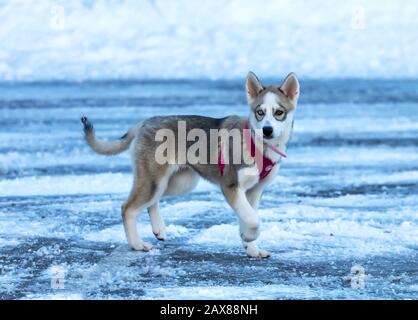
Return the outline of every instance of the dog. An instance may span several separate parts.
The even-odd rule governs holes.
[[[131,147],[134,179],[132,188],[128,198],[122,206],[121,213],[127,241],[132,249],[140,251],[148,251],[152,249],[152,245],[143,241],[140,237],[137,228],[137,216],[144,208],[148,210],[154,235],[159,240],[166,240],[165,224],[159,212],[159,202],[162,197],[184,194],[194,189],[201,177],[219,186],[228,203],[238,216],[240,234],[247,256],[255,258],[268,258],[270,253],[259,248],[256,242],[260,232],[260,221],[257,211],[263,190],[273,179],[277,173],[293,128],[294,116],[300,93],[300,85],[296,75],[291,72],[279,86],[264,86],[253,72],[248,72],[245,85],[249,112],[248,118],[233,116],[218,119],[200,116],[156,116],[134,126],[118,140],[106,141],[96,138],[92,124],[84,115],[81,120],[84,126],[84,136],[89,146],[96,152],[103,155],[116,155]],[[219,133],[197,153],[198,161],[192,161],[183,155],[195,148],[187,135],[195,133],[197,129],[209,136],[214,132],[238,132],[238,138],[242,139],[241,155],[238,156],[230,137],[224,138]],[[157,154],[163,143],[166,147],[164,155],[166,162],[157,161]],[[160,140],[161,130],[172,132],[174,139]],[[176,150],[176,142],[185,146],[183,151]],[[233,158],[234,162],[225,162],[225,158]],[[206,162],[208,155],[213,161]]]

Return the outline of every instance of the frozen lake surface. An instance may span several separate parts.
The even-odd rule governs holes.
[[[157,243],[151,232],[148,215],[143,211],[139,221],[145,240],[156,245],[151,253],[132,252],[126,244],[120,217],[120,205],[126,199],[132,180],[129,153],[114,157],[99,156],[89,150],[82,138],[80,116],[84,114],[90,117],[100,138],[119,138],[132,124],[154,115],[179,114],[197,114],[221,117],[232,114],[246,115],[247,111],[242,81],[156,81],[25,83],[0,84],[0,299],[68,298],[73,299],[194,299],[206,298],[245,299],[418,299],[418,81],[356,81],[352,80],[302,81],[302,96],[296,118],[293,137],[279,175],[263,196],[260,211],[263,223],[259,245],[272,253],[272,259],[256,260],[245,257],[239,238],[236,218],[218,189],[202,181],[192,194],[166,199],[160,204],[168,229],[168,240]],[[356,265],[364,269],[365,289],[352,289],[350,271]],[[51,277],[64,273],[64,288],[51,286]]]

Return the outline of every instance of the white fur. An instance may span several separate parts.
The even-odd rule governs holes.
[[[242,235],[242,238],[249,242],[254,240],[258,237],[259,229],[259,224],[260,224],[258,215],[256,211],[249,203],[245,195],[245,191],[240,188],[238,188],[236,195],[235,203],[232,204],[234,209],[238,215],[240,220],[240,231]]]
[[[253,112],[251,112],[250,117],[250,122],[253,129],[257,129],[259,134],[264,126],[269,126],[273,127],[273,138],[268,141],[274,143],[277,138],[281,136],[282,133],[285,129],[287,121],[288,123],[288,118],[284,121],[279,121],[275,119],[273,112],[274,108],[278,108],[279,106],[276,95],[272,92],[268,92],[264,97],[263,103],[259,107],[265,111],[265,116],[261,121],[257,121]]]
[[[270,253],[267,251],[259,248],[255,241],[249,242],[247,242],[243,241],[243,244],[246,250],[246,252],[249,257],[258,258],[266,258],[270,256]]]
[[[262,127],[269,126],[273,127],[273,137],[266,142],[276,147],[280,150],[284,152],[286,151],[286,147],[291,134],[294,115],[294,110],[288,112],[285,121],[280,121],[275,118],[273,112],[274,109],[279,107],[278,98],[274,93],[270,92],[265,95],[263,102],[260,107],[265,111],[265,116],[261,121],[257,121],[253,111],[251,111],[249,118],[250,124],[252,128],[256,130],[255,133],[262,139]],[[269,149],[265,150],[265,155],[273,161],[277,162],[281,156],[275,152]]]
[[[257,183],[259,182],[259,171],[257,165],[253,165],[252,167],[246,167],[238,171],[238,183],[240,188],[245,191],[251,188]]]

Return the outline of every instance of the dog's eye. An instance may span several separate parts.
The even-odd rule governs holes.
[[[281,110],[277,110],[275,113],[276,116],[282,116],[284,113],[285,112]]]
[[[259,109],[256,111],[257,115],[261,117],[262,116],[264,116],[264,111],[260,109]]]

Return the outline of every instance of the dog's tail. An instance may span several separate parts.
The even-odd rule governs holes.
[[[101,140],[96,138],[92,124],[85,115],[80,119],[84,126],[84,132],[86,141],[91,148],[96,152],[103,155],[115,155],[120,153],[128,149],[136,134],[138,126],[135,126],[128,130],[129,131],[118,140],[112,141],[107,141]]]

